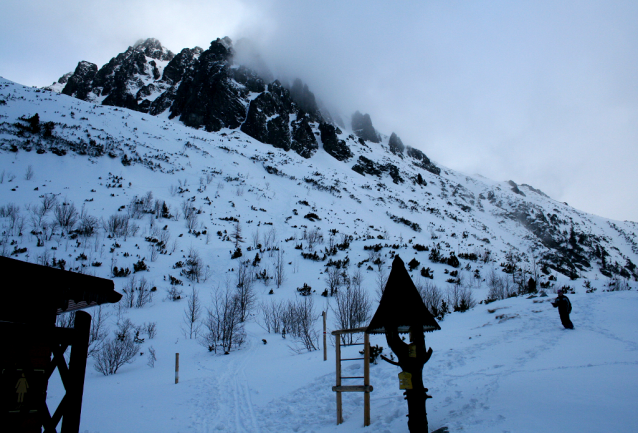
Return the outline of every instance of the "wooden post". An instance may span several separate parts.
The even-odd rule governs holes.
[[[340,335],[336,335],[336,385],[337,387],[341,386],[341,362]],[[336,391],[337,413],[337,425],[343,423],[342,408],[342,395],[340,391]]]
[[[74,324],[74,335],[70,358],[68,374],[70,378],[69,385],[66,390],[65,403],[61,433],[79,433],[83,393],[91,323],[91,315],[83,311],[77,311]]]
[[[323,310],[322,314],[323,318],[323,344],[324,354],[323,352],[324,357],[324,361],[327,361],[327,334],[326,336],[327,329],[326,320],[327,312]]]
[[[176,353],[175,360],[175,384],[178,384],[179,380],[179,353]]]
[[[364,387],[368,387],[370,384],[370,373],[369,366],[370,353],[369,334],[364,332]],[[370,392],[365,390],[364,395],[364,426],[370,426]]]

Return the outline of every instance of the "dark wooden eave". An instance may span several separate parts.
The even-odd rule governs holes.
[[[36,322],[41,320],[42,316],[48,316],[87,308],[107,303],[116,303],[121,299],[122,295],[114,290],[114,284],[112,280],[86,275],[21,261],[0,256],[0,272],[5,277],[5,282],[0,290],[0,320],[16,322]]]

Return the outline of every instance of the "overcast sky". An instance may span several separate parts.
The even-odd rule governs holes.
[[[216,37],[249,38],[256,43],[275,76],[300,77],[326,105],[337,107],[345,117],[357,110],[371,115],[374,126],[383,134],[397,133],[406,145],[419,148],[437,163],[470,174],[531,185],[579,209],[610,218],[638,221],[638,1],[492,1],[258,0],[155,0],[67,1],[4,0],[0,30],[0,76],[27,85],[47,86],[85,59],[101,66],[141,38],[154,37],[174,52],[196,46],[207,48]]]

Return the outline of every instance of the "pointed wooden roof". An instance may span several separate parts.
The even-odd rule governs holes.
[[[406,333],[410,331],[410,327],[421,327],[425,333],[441,329],[435,319],[425,306],[421,297],[405,267],[404,263],[397,254],[392,265],[392,269],[378,307],[366,331],[368,333],[385,333],[387,329],[396,327],[400,333]]]

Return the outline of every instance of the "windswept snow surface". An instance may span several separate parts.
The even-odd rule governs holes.
[[[226,130],[213,134],[186,128],[177,122],[112,107],[105,107],[0,80],[0,167],[1,253],[34,263],[64,259],[68,268],[111,279],[111,266],[129,267],[143,258],[150,269],[133,274],[158,288],[152,302],[140,308],[104,307],[111,338],[117,321],[129,318],[135,325],[157,322],[157,337],[143,341],[140,356],[111,376],[102,376],[88,361],[80,431],[87,433],[334,432],[407,433],[407,405],[398,386],[398,368],[382,362],[371,367],[371,426],[363,428],[363,395],[354,393],[343,394],[344,425],[336,426],[334,345],[330,344],[326,363],[321,352],[294,351],[297,343],[262,329],[259,302],[298,299],[296,288],[310,284],[317,317],[315,330],[321,332],[320,310],[328,310],[328,331],[336,329],[332,299],[319,296],[326,287],[326,263],[303,259],[299,253],[313,251],[303,234],[316,228],[322,231],[325,241],[312,247],[321,254],[327,246],[329,229],[353,236],[350,248],[331,257],[334,261],[350,258],[350,273],[360,262],[379,257],[386,272],[395,252],[407,263],[413,257],[434,271],[433,283],[445,291],[451,267],[428,261],[428,252],[417,252],[411,245],[440,243],[444,251],[493,253],[490,263],[460,259],[464,279],[476,302],[487,298],[486,278],[493,267],[503,276],[499,266],[511,247],[524,252],[534,241],[520,224],[503,217],[503,209],[484,200],[482,210],[461,211],[458,205],[493,189],[504,204],[524,200],[579,224],[615,246],[609,253],[635,259],[635,223],[610,222],[533,193],[524,198],[511,192],[507,184],[469,177],[444,168],[441,177],[422,171],[428,186],[395,185],[389,177],[362,176],[322,151],[309,160],[262,144],[239,132]],[[468,312],[445,315],[438,331],[425,336],[435,353],[424,368],[425,386],[429,388],[428,417],[431,431],[446,426],[453,432],[638,432],[638,295],[635,290],[605,293],[609,283],[593,268],[574,281],[553,272],[549,297],[513,298],[476,306]],[[237,225],[228,218],[238,218],[243,230],[242,259],[255,259],[254,241],[275,230],[276,243],[285,253],[285,279],[281,287],[259,280],[253,283],[258,303],[247,320],[245,344],[226,355],[212,353],[184,332],[184,312],[194,286],[205,309],[216,291],[235,286],[239,259],[230,259],[235,247],[229,236]],[[69,203],[102,221],[130,212],[133,200],[149,193],[167,204],[175,218],[154,218],[150,213],[130,220],[139,227],[135,234],[110,239],[101,223],[93,236],[72,238],[54,227],[38,247],[33,217],[45,193],[55,194],[59,203]],[[5,150],[18,140],[12,125],[22,116],[28,118],[38,112],[41,122],[55,121],[54,135],[60,140],[103,143],[115,157],[83,155],[73,152],[57,157],[44,139],[44,153]],[[571,285],[575,330],[563,330],[556,310],[548,302],[562,285]],[[211,273],[206,281],[189,282],[176,266],[192,248],[198,251]],[[363,285],[376,305],[378,272],[371,260],[362,264]],[[195,235],[187,230],[181,209],[189,203],[201,211],[196,229],[207,234]],[[402,162],[380,149],[365,145],[352,150],[379,161]],[[48,388],[48,406],[53,409],[65,393],[56,372]],[[170,233],[167,252],[152,259],[152,243],[146,238]],[[167,299],[169,275],[183,280],[183,299],[175,302]],[[258,268],[273,273],[273,256],[263,250]],[[391,219],[389,213],[420,223],[420,233]],[[362,374],[361,362],[343,363],[348,377]],[[180,382],[174,383],[175,353],[180,353]],[[122,292],[131,278],[113,278],[116,290]],[[344,349],[344,357],[358,357],[359,345]],[[362,247],[386,243],[377,256]],[[146,363],[151,347],[158,357],[153,368]],[[371,343],[388,348],[382,336],[373,336]],[[122,164],[122,153],[137,161],[128,167]],[[585,293],[585,277],[596,292]],[[421,285],[418,267],[411,275]],[[42,137],[36,136],[31,143],[37,147]],[[315,212],[321,220],[303,217]],[[52,211],[43,219],[53,223]],[[3,290],[19,290],[19,283]],[[426,212],[426,206],[442,212]]]

